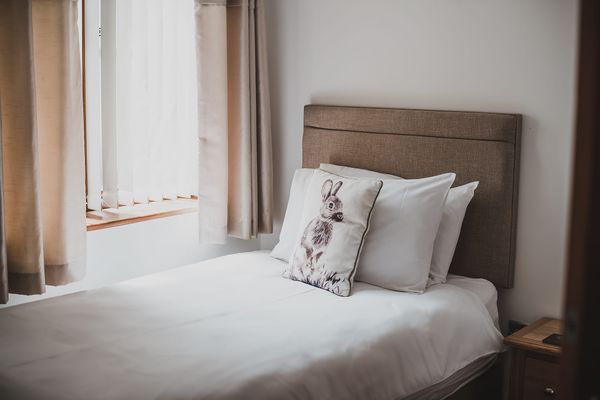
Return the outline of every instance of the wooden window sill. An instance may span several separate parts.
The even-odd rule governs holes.
[[[165,200],[157,202],[151,202],[147,204],[138,204],[131,206],[127,206],[116,209],[113,208],[100,211],[88,211],[86,214],[86,221],[87,231],[91,231],[129,224],[144,221],[188,213],[197,212],[197,199],[187,199],[182,198],[174,200]]]

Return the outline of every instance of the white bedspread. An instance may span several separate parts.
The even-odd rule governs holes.
[[[435,285],[422,295],[395,292],[360,283],[356,284],[350,297],[345,298],[281,277],[282,262],[271,258],[263,251],[228,256],[121,283],[108,287],[0,310],[0,392],[3,399],[393,399],[410,394],[441,381],[476,359],[502,350],[502,338],[485,306],[476,293],[452,284]]]

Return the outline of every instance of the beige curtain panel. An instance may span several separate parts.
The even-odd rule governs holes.
[[[272,163],[269,94],[267,66],[265,20],[262,0],[212,1],[196,0],[196,40],[198,76],[199,164],[199,216],[201,241],[207,243],[223,243],[228,235],[244,239],[254,238],[259,233],[272,233]]]
[[[86,252],[85,204],[85,175],[81,69],[77,23],[78,5],[76,0],[0,0],[0,103],[2,131],[2,174],[3,206],[1,219],[3,223],[2,254],[6,256],[1,265],[0,297],[3,302],[7,301],[8,293],[31,294],[43,293],[46,285],[62,285],[79,279],[84,275]]]

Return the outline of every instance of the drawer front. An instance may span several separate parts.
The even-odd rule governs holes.
[[[532,357],[526,357],[525,362],[525,367],[523,383],[523,400],[539,400],[560,399],[557,387],[557,383],[559,379],[559,364],[553,362]]]

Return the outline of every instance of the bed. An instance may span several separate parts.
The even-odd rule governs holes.
[[[342,298],[302,283],[280,278],[284,263],[261,251],[231,255],[155,274],[103,288],[0,310],[0,394],[6,399],[338,399],[405,399],[480,398],[498,386],[498,354],[502,349],[502,336],[497,327],[496,289],[512,286],[519,149],[520,121],[519,115],[343,107],[306,106],[302,164],[314,168],[324,161],[410,177],[433,175],[451,170],[457,173],[456,184],[479,179],[481,186],[465,220],[448,282],[434,286],[421,295],[392,291],[357,282],[350,297]]]

